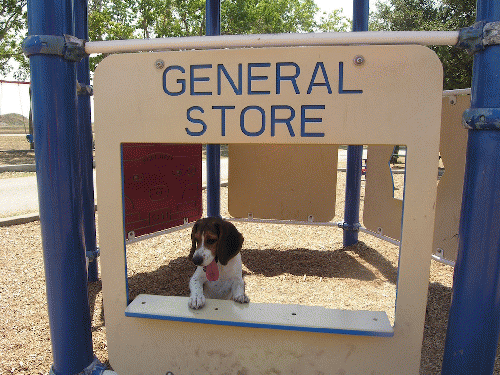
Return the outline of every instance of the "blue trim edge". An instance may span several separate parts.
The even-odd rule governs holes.
[[[363,336],[372,337],[393,337],[395,332],[378,332],[372,331],[350,330],[327,328],[301,327],[282,325],[276,325],[260,323],[239,322],[205,319],[190,318],[158,315],[139,313],[125,312],[125,316],[129,317],[138,318],[173,321],[193,323],[210,324],[226,326],[232,326],[248,328],[259,328],[291,331],[323,333],[338,334]]]

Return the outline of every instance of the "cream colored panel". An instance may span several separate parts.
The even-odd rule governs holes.
[[[470,95],[459,95],[442,98],[441,134],[440,139],[440,153],[445,170],[439,182],[437,193],[436,214],[433,244],[433,252],[440,257],[452,261],[456,261],[458,246],[458,232],[462,197],[463,179],[465,168],[465,159],[467,143],[467,131],[461,124],[463,112],[470,107]],[[391,145],[377,145],[368,147],[365,198],[363,216],[364,226],[368,229],[399,240],[401,235],[401,223],[402,201],[393,197],[393,186],[389,163],[393,148]]]
[[[142,317],[146,316],[158,319],[173,320],[199,321],[203,319],[210,322],[216,322],[221,325],[244,324],[249,327],[259,327],[263,328],[276,327],[288,327],[286,329],[313,332],[341,332],[358,335],[365,334],[376,336],[389,337],[393,335],[393,329],[385,312],[373,311],[356,311],[329,309],[319,306],[286,305],[266,303],[236,304],[231,301],[210,299],[202,310],[193,310],[188,307],[188,297],[167,296],[160,296],[141,294],[126,308],[126,316]]]
[[[335,211],[338,147],[327,145],[230,145],[229,152],[229,185],[228,202],[230,214],[234,217],[248,217],[250,213],[254,218],[326,222],[332,220],[335,215]]]
[[[458,235],[463,189],[468,131],[462,125],[462,115],[465,110],[470,107],[470,95],[461,95],[443,98],[442,122],[440,148],[440,152],[445,171],[438,184],[435,226],[434,228],[433,251],[437,255],[451,261],[456,261],[458,246]]]
[[[99,107],[95,109],[95,122],[103,124],[97,131],[103,137],[113,137],[119,143],[132,140],[137,142],[209,143],[337,144],[340,137],[345,144],[356,144],[360,137],[359,130],[360,124],[367,124],[362,131],[365,144],[402,144],[404,135],[393,129],[404,120],[418,123],[411,132],[417,138],[424,130],[422,108],[440,105],[432,102],[433,98],[417,94],[414,89],[422,86],[421,78],[412,74],[412,70],[424,68],[429,61],[430,52],[418,47],[368,46],[348,47],[341,46],[258,49],[238,49],[125,54],[111,55],[100,63],[95,74],[97,85],[112,95],[95,92]],[[353,64],[355,56],[363,56],[365,62],[360,65]],[[397,48],[408,48],[408,53],[397,57]],[[163,69],[158,69],[157,60],[163,62]]]
[[[367,164],[363,221],[364,226],[371,231],[399,240],[401,236],[401,230],[402,200],[394,198],[393,191],[393,182],[389,162],[395,145],[369,145],[367,152]]]
[[[439,60],[430,49],[419,46],[352,46],[348,47],[314,47],[166,52],[116,55],[108,57],[99,64],[94,77],[97,178],[102,279],[109,358],[113,369],[121,375],[163,375],[170,371],[175,374],[259,374],[268,373],[417,374],[419,369],[432,243],[441,110],[442,68]],[[205,324],[154,319],[146,314],[142,318],[125,316],[127,301],[126,269],[120,146],[124,142],[264,144],[406,144],[408,149],[403,240],[401,246],[394,332],[394,337],[372,337]],[[277,122],[281,127],[272,132],[272,110],[287,105],[289,123]],[[219,65],[223,65],[233,79],[236,90],[221,75],[221,96],[217,86]],[[354,65],[353,58],[363,55],[364,65]],[[277,66],[282,66],[281,76],[289,79],[277,80]],[[290,310],[276,306],[276,313],[286,314]],[[157,60],[163,60],[164,68],[157,70]],[[239,63],[242,67],[241,84],[238,76]]]

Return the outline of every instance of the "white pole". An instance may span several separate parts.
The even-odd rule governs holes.
[[[412,44],[427,45],[455,45],[458,41],[459,31],[380,31],[376,32],[313,33],[266,34],[184,37],[149,39],[139,39],[104,41],[86,42],[85,51],[89,54],[148,51],[206,49],[276,47],[299,46],[344,45],[365,45],[369,44],[384,45]]]
[[[445,97],[449,96],[464,95],[471,95],[471,88],[464,88],[466,89],[461,89],[447,90],[443,91],[443,96]]]

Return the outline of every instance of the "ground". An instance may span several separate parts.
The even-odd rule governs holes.
[[[34,151],[24,150],[11,150],[7,151],[0,151],[0,165],[11,165],[30,164],[34,163]]]
[[[385,310],[392,321],[394,317],[395,286],[397,279],[398,247],[361,233],[359,245],[342,248],[342,232],[334,228],[256,224],[236,224],[245,237],[242,255],[247,292],[252,302],[295,303],[347,309]],[[48,374],[52,361],[50,334],[48,322],[40,226],[39,221],[22,225],[0,227],[0,348],[0,374]],[[140,293],[188,296],[188,281],[194,269],[187,257],[190,245],[189,229],[162,236],[127,246],[129,287],[132,298]],[[430,277],[420,374],[429,375],[440,373],[454,268],[432,261]],[[96,356],[103,362],[107,363],[106,331],[102,301],[101,282],[89,283],[89,297],[92,320],[93,345]],[[337,211],[334,222],[342,219],[345,172],[338,172]],[[227,215],[227,187],[221,190],[222,216]],[[402,193],[402,179],[396,181],[397,192]],[[500,363],[497,358],[495,373],[500,375]]]

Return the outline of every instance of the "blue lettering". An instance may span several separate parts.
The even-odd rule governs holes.
[[[228,82],[231,86],[236,95],[242,95],[242,63],[238,64],[238,85],[239,87],[236,86],[233,80],[230,76],[223,64],[218,64],[218,69],[217,73],[218,85],[217,84],[218,90],[218,95],[221,95],[221,72],[224,74]]]
[[[272,106],[271,107],[271,136],[274,137],[275,135],[275,124],[278,123],[283,123],[287,125],[288,130],[291,137],[294,137],[295,135],[292,127],[291,122],[295,117],[295,111],[292,107],[285,105],[274,105]],[[276,112],[277,108],[279,110],[284,109],[288,109],[290,112],[290,116],[287,118],[282,118],[280,119],[276,118]]]
[[[314,66],[314,71],[309,84],[309,88],[307,89],[307,93],[310,94],[312,90],[313,86],[326,86],[326,90],[327,89],[329,94],[333,93],[332,92],[332,88],[330,87],[330,83],[328,80],[328,75],[326,74],[325,65],[321,62],[317,62],[315,68]],[[318,69],[320,69],[321,67],[321,73],[323,74],[323,78],[325,82],[315,82],[316,80],[316,76],[318,73]]]
[[[317,62],[307,91],[307,94],[310,94],[312,90],[313,86],[326,86],[327,90],[329,94],[332,94],[332,91],[329,82],[328,76],[325,69],[323,62]],[[323,75],[324,81],[325,82],[319,82],[317,83],[315,82],[317,73],[319,68],[320,68]]]
[[[305,125],[306,127],[306,123],[318,123],[322,122],[322,118],[307,118],[306,115],[306,110],[321,109],[325,109],[325,105],[302,105],[301,108],[301,137],[324,137],[325,133],[310,133],[306,132]]]
[[[292,62],[280,62],[276,64],[276,94],[280,94],[281,90],[281,81],[287,80],[291,81],[294,88],[296,94],[300,94],[296,81],[296,80],[300,74],[300,68],[296,63]],[[291,76],[282,76],[281,73],[281,67],[283,66],[291,66],[295,67],[295,75]]]
[[[256,136],[260,136],[265,130],[265,112],[261,107],[257,106],[246,106],[242,111],[240,115],[240,127],[242,131],[245,135],[253,137]],[[261,128],[259,131],[255,132],[250,132],[246,130],[245,125],[245,115],[248,110],[256,110],[260,112],[261,113],[262,121]]]
[[[171,91],[167,89],[167,73],[172,70],[178,70],[182,73],[186,73],[184,68],[180,66],[174,65],[175,66],[170,66],[165,69],[163,73],[163,89],[165,93],[171,96],[176,96],[180,95],[184,93],[186,88],[186,84],[185,79],[178,78],[176,82],[180,84],[182,86],[181,87],[180,91],[174,92]]]
[[[211,79],[208,77],[195,77],[195,70],[198,69],[208,69],[212,68],[212,64],[204,64],[202,65],[191,65],[190,68],[190,95],[212,95],[212,92],[196,92],[194,87],[194,83],[197,82],[207,82]]]
[[[363,90],[344,90],[343,87],[343,78],[344,80],[343,73],[343,62],[339,62],[339,86],[338,90],[339,94],[359,94],[363,93]]]
[[[225,136],[225,130],[226,118],[225,113],[226,109],[235,109],[235,106],[212,106],[212,109],[220,109],[221,111],[221,136]]]
[[[195,124],[201,124],[202,126],[202,130],[195,132],[192,131],[186,127],[185,129],[187,134],[191,136],[199,136],[203,135],[206,131],[207,130],[207,126],[205,122],[204,121],[200,119],[196,119],[191,117],[191,112],[194,110],[201,111],[199,112],[204,113],[204,109],[198,106],[192,106],[194,107],[190,107],[187,111],[187,120]]]
[[[272,65],[269,63],[249,63],[248,66],[248,95],[263,94],[270,94],[270,91],[253,91],[251,87],[252,83],[252,81],[264,81],[268,79],[268,77],[266,76],[253,76],[252,73],[252,68],[263,67],[269,67]]]

